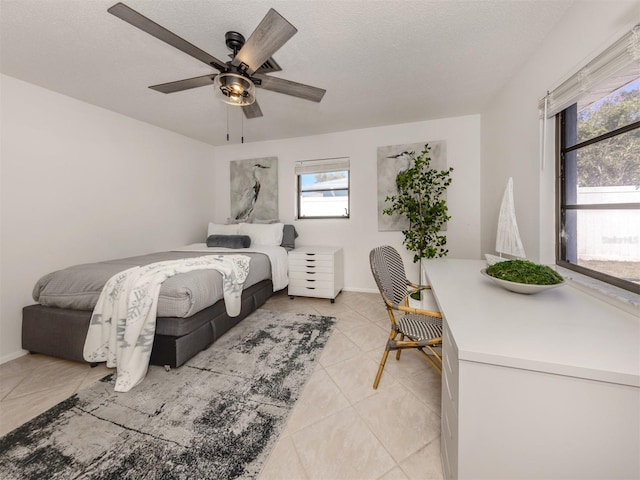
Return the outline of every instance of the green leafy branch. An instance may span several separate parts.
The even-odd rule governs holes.
[[[439,171],[431,168],[430,148],[427,143],[419,156],[413,152],[403,152],[408,158],[412,166],[408,169],[399,173],[396,178],[397,194],[384,198],[392,204],[383,210],[383,214],[389,215],[398,214],[403,215],[409,220],[409,229],[402,231],[405,237],[403,243],[408,250],[414,252],[414,263],[423,258],[432,258],[445,256],[449,251],[445,248],[447,240],[446,235],[440,234],[442,227],[451,217],[447,214],[448,210],[446,202],[442,197],[447,188],[452,182],[451,173],[454,168]]]

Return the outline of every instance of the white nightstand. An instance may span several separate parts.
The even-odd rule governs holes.
[[[300,247],[290,251],[288,255],[289,267],[289,278],[288,293],[290,297],[299,296],[322,298],[329,298],[333,304],[336,297],[344,287],[343,260],[343,250],[339,247],[308,246]]]

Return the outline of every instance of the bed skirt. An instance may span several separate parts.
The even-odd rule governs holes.
[[[272,280],[264,280],[242,291],[241,313],[236,317],[228,317],[223,300],[187,318],[161,317],[157,319],[156,332],[150,362],[151,364],[178,367],[202,350],[207,348],[227,331],[262,305],[274,293]],[[85,362],[82,354],[92,312],[48,307],[40,305],[32,305],[23,308],[22,337],[22,348],[31,352],[43,354],[75,361]]]

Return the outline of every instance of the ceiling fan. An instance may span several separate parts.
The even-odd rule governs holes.
[[[108,12],[221,72],[150,86],[149,88],[166,94],[214,84],[216,93],[225,103],[242,107],[244,115],[249,119],[264,116],[255,98],[255,87],[297,97],[316,102],[320,102],[327,90],[291,81],[266,75],[282,68],[270,57],[296,33],[297,29],[278,13],[271,8],[247,40],[239,32],[228,31],[225,36],[226,46],[232,50],[231,60],[226,62],[221,61],[122,3],[117,3],[108,9]]]

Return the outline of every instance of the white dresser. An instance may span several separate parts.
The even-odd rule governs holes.
[[[478,479],[640,478],[640,317],[605,303],[569,285],[533,295],[521,295],[504,290],[479,274],[486,262],[473,260],[437,259],[424,262],[424,269],[444,319],[441,436],[441,453],[445,478]]]
[[[289,265],[289,280],[288,293],[290,297],[299,296],[329,298],[333,304],[338,293],[344,288],[344,278],[343,269],[344,261],[342,248],[338,247],[316,246],[305,246],[289,251],[288,257]]]

